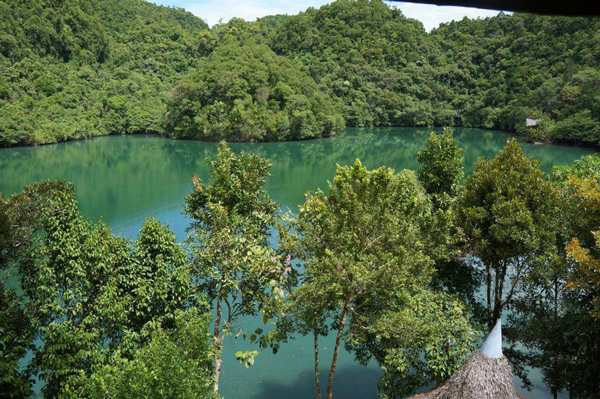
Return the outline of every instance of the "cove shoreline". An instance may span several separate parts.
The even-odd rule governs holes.
[[[98,138],[118,136],[127,136],[156,137],[176,141],[189,141],[198,142],[217,143],[224,140],[229,143],[274,143],[310,141],[337,138],[337,134],[285,140],[242,140],[233,138],[206,138],[202,139],[186,138],[176,138],[156,132],[147,131],[149,132],[121,133],[111,133],[103,135],[96,135],[88,137],[74,138],[55,142],[19,144],[8,146],[0,146],[0,150],[4,149],[13,148],[41,147],[54,145],[62,143],[92,140]],[[520,134],[515,131],[499,129],[490,129],[483,127],[467,127],[470,129],[479,129],[492,130],[507,133],[522,138],[525,142],[538,146],[555,145],[573,148],[579,148],[596,150],[600,150],[600,143],[596,144],[575,140],[564,140],[564,139],[549,141],[548,142],[536,140],[526,135]],[[354,129],[359,130],[377,128],[409,128],[438,129],[448,127],[448,126],[378,126],[360,127],[348,126],[344,129]],[[458,126],[450,126],[453,129],[461,129],[466,127]]]

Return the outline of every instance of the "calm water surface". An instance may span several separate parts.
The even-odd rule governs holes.
[[[184,198],[191,190],[191,180],[195,173],[203,179],[208,179],[208,168],[204,159],[216,156],[216,144],[192,141],[176,141],[154,137],[132,136],[113,136],[47,146],[0,150],[0,191],[7,195],[21,190],[24,185],[44,179],[65,179],[74,183],[82,214],[95,221],[104,220],[116,232],[134,238],[147,216],[154,216],[170,225],[181,241],[185,238],[185,230],[190,222],[181,213]],[[231,144],[232,149],[258,153],[272,162],[271,176],[267,182],[268,193],[284,208],[296,210],[306,192],[326,187],[326,181],[332,179],[337,165],[349,165],[358,157],[369,169],[385,165],[397,170],[418,168],[416,154],[422,147],[429,133],[440,129],[404,128],[374,128],[370,129],[349,129],[337,138],[298,142],[246,144]],[[252,345],[233,339],[226,341],[220,392],[225,399],[301,399],[314,397],[312,337],[298,337],[282,347],[277,355],[264,352],[257,358],[255,366],[247,369],[237,363],[233,354],[238,350],[252,349]],[[351,354],[342,350],[335,379],[336,397],[347,399],[377,398],[376,383],[380,373],[375,363],[366,368],[355,363]],[[492,158],[512,135],[506,133],[476,129],[455,129],[455,136],[465,150],[466,172],[471,172],[478,157]],[[584,149],[546,145],[521,144],[525,152],[539,161],[541,169],[547,172],[555,165],[566,164],[592,152]],[[331,360],[334,336],[321,340],[322,381],[326,381],[325,373]],[[547,398],[548,393],[538,375],[532,375],[535,386],[533,392],[524,392],[529,399]],[[246,326],[259,324],[256,320],[249,319],[242,321]]]

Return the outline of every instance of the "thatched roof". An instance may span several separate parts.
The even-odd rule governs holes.
[[[478,350],[474,353],[452,377],[442,385],[428,392],[411,397],[413,399],[519,399],[513,383],[511,370],[506,357],[495,359],[487,357]]]
[[[501,325],[499,321],[480,350],[474,352],[458,370],[443,384],[428,392],[414,396],[410,399],[515,399],[520,398],[515,389],[510,366],[507,360],[503,355],[501,349]]]

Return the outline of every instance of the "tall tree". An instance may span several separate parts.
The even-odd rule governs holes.
[[[270,166],[268,161],[258,156],[245,153],[237,155],[230,150],[226,143],[222,142],[219,146],[217,159],[210,161],[211,178],[206,187],[196,176],[193,181],[194,189],[186,199],[185,213],[193,219],[189,240],[192,250],[192,266],[198,292],[206,294],[215,311],[213,338],[213,348],[215,361],[214,376],[214,391],[217,392],[222,361],[221,355],[224,338],[233,333],[233,325],[241,315],[255,315],[263,310],[280,292],[276,284],[283,272],[283,265],[268,244],[269,233],[276,221],[276,204],[262,188]],[[249,353],[238,356],[252,363],[254,358]]]
[[[25,232],[28,251],[15,260],[22,290],[27,296],[25,309],[34,329],[35,337],[44,339],[44,345],[35,348],[29,370],[44,379],[45,385],[42,389],[43,397],[57,397],[72,377],[89,374],[96,363],[101,361],[104,353],[117,347],[126,333],[139,334],[144,326],[156,318],[167,321],[175,311],[194,304],[190,294],[190,276],[186,266],[184,249],[175,243],[175,235],[154,219],[149,219],[140,232],[137,245],[121,237],[115,237],[103,222],[95,225],[85,220],[79,212],[73,186],[62,182],[43,182],[26,188],[11,199],[17,206],[13,210],[14,214],[28,216],[15,225],[16,230]]]
[[[414,303],[410,300],[425,289],[433,274],[432,259],[428,256],[427,233],[428,220],[431,216],[431,203],[412,172],[404,171],[398,174],[384,167],[370,172],[357,160],[352,167],[339,167],[327,195],[321,190],[309,195],[292,224],[292,232],[295,236],[295,249],[304,263],[303,283],[292,296],[292,303],[302,310],[295,317],[304,317],[305,332],[313,331],[316,351],[318,350],[318,335],[331,329],[337,334],[327,384],[327,399],[333,398],[333,384],[341,342],[363,334],[362,330],[372,328],[386,316],[391,303],[397,304],[397,312],[410,312]],[[315,364],[315,378],[318,378],[318,364]],[[315,351],[315,362],[319,355]]]
[[[461,224],[468,239],[469,250],[482,261],[485,271],[485,279],[488,327],[492,328],[496,320],[500,318],[506,305],[510,303],[524,277],[535,267],[543,267],[550,254],[555,253],[556,235],[554,219],[559,215],[556,189],[544,179],[544,174],[539,170],[537,161],[526,157],[515,139],[510,139],[504,149],[492,160],[479,159],[476,164],[474,173],[466,179],[464,194],[460,201],[458,211]]]
[[[590,386],[587,375],[592,375],[598,367],[589,355],[593,351],[596,333],[592,331],[596,323],[587,312],[591,307],[589,292],[584,288],[574,289],[573,280],[578,270],[567,251],[583,255],[578,241],[571,242],[574,235],[582,237],[585,247],[594,241],[590,230],[600,222],[598,208],[594,203],[594,183],[600,175],[600,164],[598,156],[590,155],[567,165],[556,168],[550,176],[550,180],[560,192],[558,208],[554,219],[556,235],[556,254],[548,258],[546,267],[536,269],[526,277],[509,315],[505,336],[512,346],[506,350],[515,372],[526,385],[530,384],[527,367],[539,369],[551,395],[556,399],[562,390],[569,391],[572,397],[584,396]],[[582,325],[587,325],[588,334],[582,335],[578,333]],[[586,352],[585,366],[578,360]]]
[[[0,321],[0,390],[8,398],[23,398],[31,396],[33,384],[30,371],[21,367],[20,361],[26,354],[28,350],[35,350],[33,340],[35,331],[34,326],[35,308],[19,288],[19,269],[25,271],[32,267],[35,269],[34,255],[40,233],[43,228],[42,219],[43,211],[57,193],[70,190],[70,186],[62,181],[43,181],[24,187],[23,191],[5,199],[0,192]]]
[[[420,182],[430,196],[437,214],[437,229],[445,229],[445,234],[437,234],[433,237],[447,240],[438,246],[444,248],[445,253],[434,256],[436,272],[433,277],[432,286],[459,296],[470,305],[472,313],[480,319],[481,311],[481,306],[476,294],[479,285],[478,270],[463,260],[460,248],[464,240],[462,232],[456,224],[456,203],[462,188],[462,181],[464,174],[464,152],[453,135],[451,128],[444,128],[443,134],[438,134],[431,132],[424,146],[417,154],[417,158],[422,167],[416,172]],[[446,223],[438,223],[444,219]]]
[[[600,395],[600,382],[597,377],[600,370],[600,209],[600,175],[595,168],[578,168],[567,177],[566,184],[572,194],[573,210],[571,221],[575,235],[567,248],[569,258],[574,264],[567,278],[566,285],[570,308],[569,320],[571,329],[570,339],[575,346],[571,364],[572,370],[568,375],[569,391],[574,398],[594,397]],[[598,160],[587,158],[584,162],[577,164],[577,167],[584,165],[598,165]],[[580,333],[586,331],[585,335]]]
[[[443,134],[438,135],[432,132],[427,140],[423,149],[417,153],[417,158],[421,166],[417,173],[419,180],[427,192],[432,195],[435,202],[439,205],[446,203],[458,194],[461,182],[464,175],[464,161],[463,150],[459,146],[458,141],[453,137],[451,128],[444,128]]]
[[[581,220],[583,228],[594,229],[590,231],[580,231],[581,238],[576,237],[572,239],[568,249],[569,254],[577,265],[567,284],[568,288],[578,290],[591,298],[594,306],[592,312],[593,317],[600,318],[600,261],[598,256],[600,252],[600,210],[600,183],[594,178],[582,178],[572,175],[568,177],[567,183],[575,190],[574,195],[579,213],[577,220]]]

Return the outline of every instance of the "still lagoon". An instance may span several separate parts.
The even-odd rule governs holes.
[[[167,139],[143,136],[112,136],[46,146],[0,149],[0,190],[5,196],[20,191],[24,185],[44,179],[63,179],[74,183],[82,214],[93,221],[103,220],[117,233],[134,239],[147,216],[154,216],[171,226],[180,241],[184,241],[189,220],[181,214],[184,198],[192,189],[191,179],[196,174],[206,182],[209,171],[205,158],[216,156],[216,143]],[[234,151],[255,152],[272,161],[271,175],[267,181],[267,191],[280,205],[282,210],[295,210],[304,201],[305,192],[327,188],[327,181],[333,178],[337,164],[349,165],[358,157],[367,168],[386,166],[399,171],[403,169],[418,170],[417,154],[431,131],[441,132],[440,128],[374,128],[370,129],[348,129],[337,137],[317,140],[273,143],[231,143]],[[223,369],[220,383],[221,395],[226,399],[301,399],[314,397],[312,337],[299,337],[282,346],[276,356],[267,351],[259,355],[254,366],[248,369],[237,363],[233,354],[238,350],[250,350],[253,346],[242,340],[228,339],[225,344]],[[335,397],[347,399],[376,399],[378,380],[380,373],[375,363],[365,367],[356,363],[350,353],[341,351],[334,385]],[[464,151],[466,174],[470,173],[479,157],[492,158],[512,135],[504,132],[476,129],[455,129],[454,134]],[[585,149],[551,145],[536,145],[520,142],[527,155],[538,160],[543,171],[550,172],[554,166],[567,164],[593,151]],[[331,360],[334,336],[321,340],[322,381],[326,379],[325,373]],[[547,398],[549,393],[537,373],[532,370],[533,390],[524,394],[530,399]],[[251,325],[263,323],[246,318],[242,323]]]

